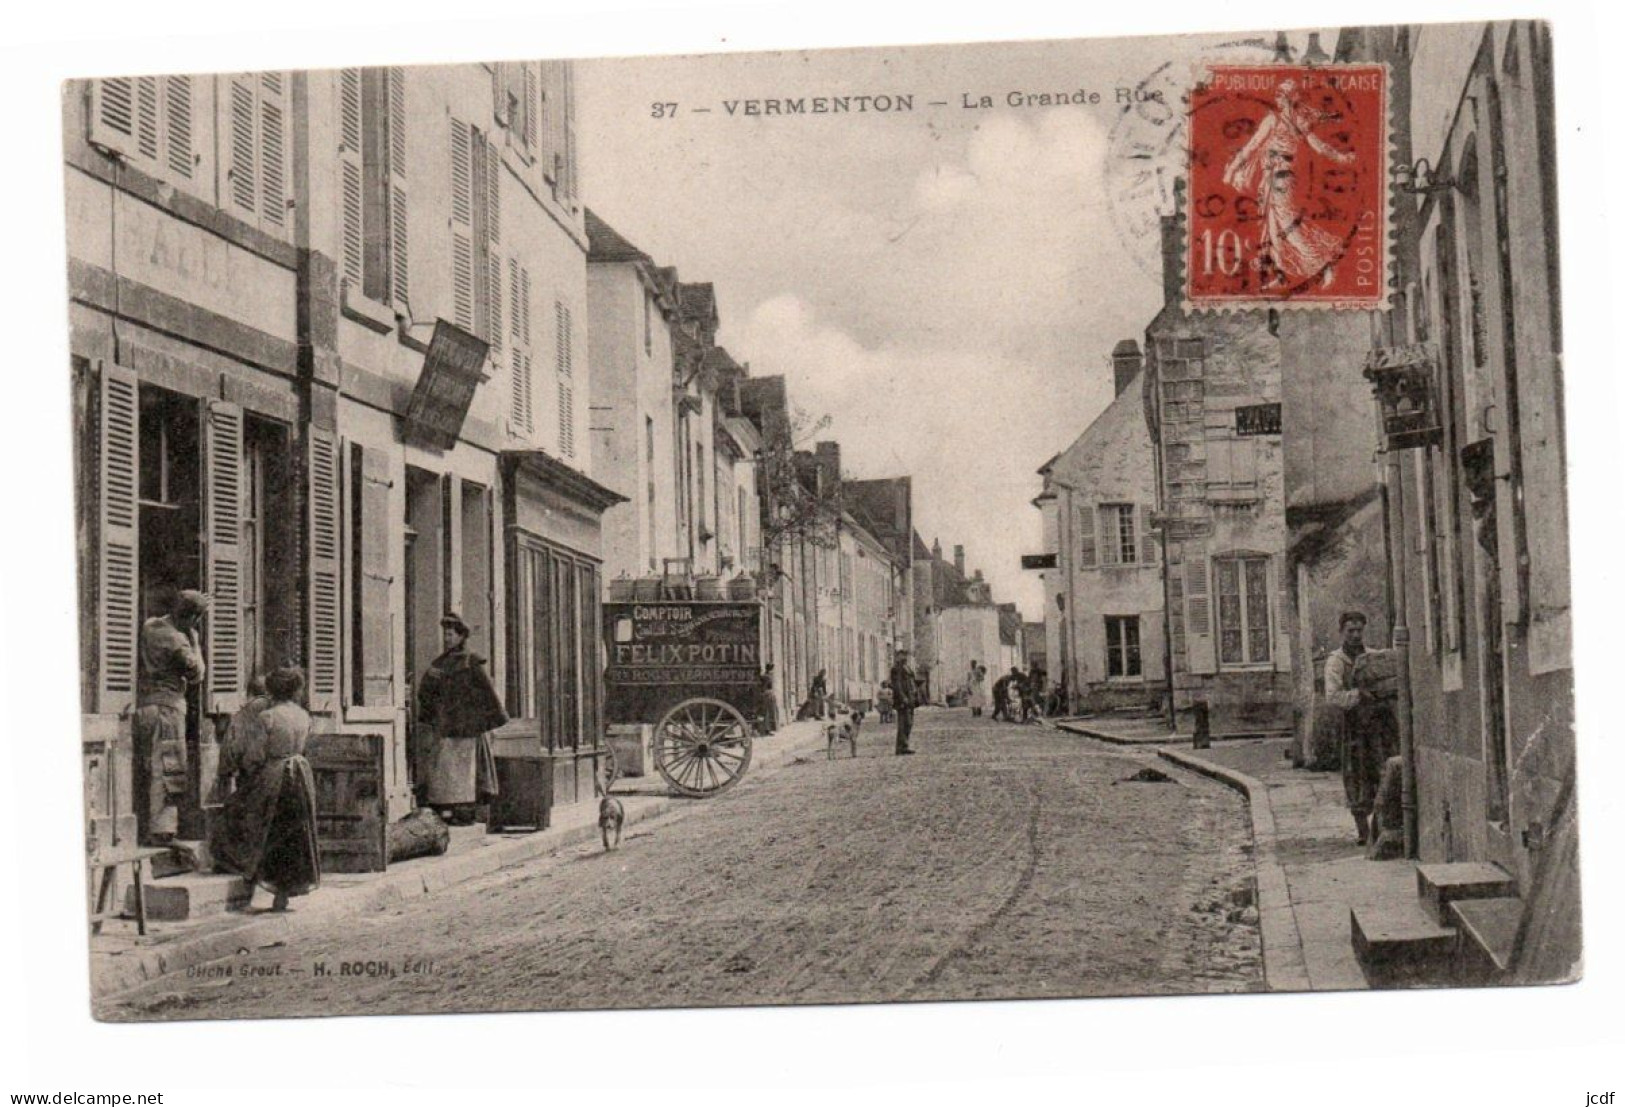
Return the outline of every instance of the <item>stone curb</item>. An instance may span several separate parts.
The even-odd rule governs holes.
[[[1048,724],[1055,728],[1114,745],[1128,747],[1153,746],[1165,741],[1165,738],[1148,738],[1140,739],[1130,738],[1095,729],[1072,722],[1056,722]]]
[[[437,894],[477,878],[596,840],[600,832],[595,822],[541,831],[516,840],[378,876],[362,884],[332,890],[317,903],[293,914],[275,915],[148,949],[138,948],[103,958],[91,952],[92,1002],[100,1003],[161,977],[229,956],[243,949],[253,949],[284,942],[340,914],[370,911],[417,897]],[[779,755],[778,761],[761,760],[753,766],[756,776],[769,775],[789,766],[800,753],[823,746],[822,728],[809,728],[808,735],[787,735],[784,744],[768,752]],[[622,795],[627,827],[693,804],[693,800],[670,796]]]
[[[1217,781],[1242,793],[1248,799],[1253,831],[1258,889],[1258,903],[1266,982],[1270,991],[1308,991],[1312,989],[1303,954],[1301,937],[1284,870],[1276,858],[1277,831],[1267,786],[1253,777],[1180,750],[1160,746],[1155,752],[1163,759]]]

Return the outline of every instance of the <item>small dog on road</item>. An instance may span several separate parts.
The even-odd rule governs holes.
[[[857,738],[865,713],[862,709],[850,710],[842,706],[837,707],[834,719],[825,725],[827,759],[834,759],[837,743],[844,743],[848,745],[852,757],[857,758]]]
[[[603,779],[597,790],[600,797],[598,822],[605,851],[612,851],[619,845],[625,818],[624,804],[608,792],[618,777],[618,769],[612,757],[608,762]]]

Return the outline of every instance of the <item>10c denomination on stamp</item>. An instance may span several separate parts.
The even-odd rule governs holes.
[[[1185,296],[1190,308],[1313,307],[1371,310],[1385,306],[1388,283],[1387,69],[1380,65],[1215,65],[1207,68],[1192,92],[1189,106],[1185,270]]]

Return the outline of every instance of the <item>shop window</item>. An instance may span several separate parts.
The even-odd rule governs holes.
[[[596,565],[572,556],[527,535],[515,535],[510,546],[510,646],[508,654],[508,712],[512,716],[536,721],[548,749],[567,749],[594,741],[602,725],[602,648],[599,629],[599,572]]]
[[[1236,667],[1267,665],[1272,661],[1271,620],[1271,604],[1268,586],[1268,557],[1217,557],[1213,562],[1217,589],[1219,624],[1219,661],[1221,666]]]
[[[1111,678],[1137,678],[1142,676],[1140,621],[1138,616],[1106,616],[1105,620],[1107,661],[1107,675]]]

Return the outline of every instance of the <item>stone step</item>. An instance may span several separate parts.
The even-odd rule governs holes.
[[[251,898],[252,886],[241,877],[225,874],[194,873],[147,881],[144,885],[148,921],[184,921],[222,914],[245,907]],[[133,886],[126,890],[125,915],[135,916],[135,890]]]
[[[1458,900],[1451,905],[1453,920],[1459,932],[1456,965],[1458,982],[1464,984],[1491,984],[1504,977],[1510,968],[1514,943],[1523,912],[1523,902],[1519,897],[1504,896]]]
[[[1385,903],[1356,905],[1350,909],[1351,941],[1356,958],[1372,987],[1389,987],[1426,984],[1443,984],[1449,981],[1458,938],[1455,929],[1437,925],[1415,902]]]
[[[1517,895],[1516,881],[1499,866],[1488,862],[1421,863],[1416,866],[1418,897],[1428,915],[1441,926],[1453,925],[1450,909],[1453,902],[1468,899],[1510,897]]]
[[[149,863],[152,877],[158,879],[193,873],[208,873],[214,865],[207,841],[176,840],[170,843],[167,852],[153,858]]]

